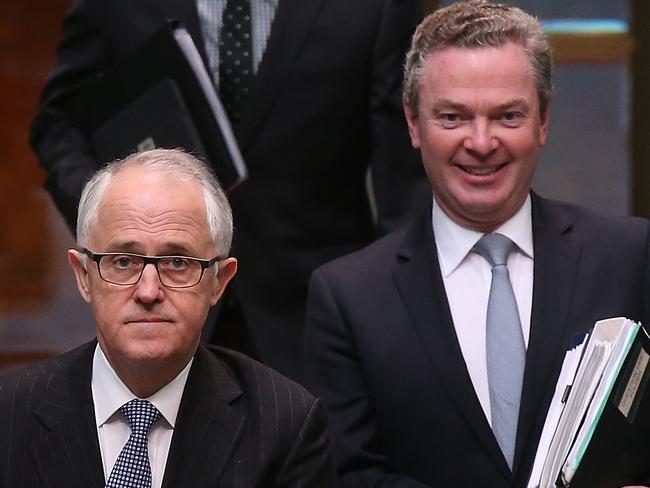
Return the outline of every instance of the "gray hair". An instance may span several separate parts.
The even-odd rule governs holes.
[[[472,0],[465,2],[458,2],[434,12],[425,18],[416,29],[404,66],[404,79],[403,96],[413,114],[418,114],[419,88],[423,66],[429,54],[444,47],[474,48],[479,47],[499,47],[508,42],[515,42],[524,48],[529,58],[538,93],[540,113],[544,113],[548,107],[552,93],[552,51],[546,35],[537,19],[516,7],[493,3],[483,0]]]
[[[232,242],[233,226],[232,212],[227,199],[216,177],[208,165],[195,157],[179,149],[156,149],[133,154],[121,160],[110,162],[97,171],[84,186],[79,203],[77,225],[77,245],[84,247],[88,246],[90,232],[96,221],[98,209],[103,196],[111,181],[113,175],[128,167],[141,167],[150,169],[162,175],[168,175],[182,181],[194,181],[200,184],[203,189],[203,195],[209,227],[218,256],[223,257],[227,256]]]

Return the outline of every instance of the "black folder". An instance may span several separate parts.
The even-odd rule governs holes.
[[[650,392],[647,385],[650,380],[650,338],[641,325],[622,316],[598,321],[582,344],[574,343],[566,355],[545,423],[527,488],[619,488],[626,485],[648,484],[650,480]]]
[[[183,148],[204,159],[208,157],[193,120],[176,82],[168,78],[161,81],[98,128],[91,136],[92,145],[96,155],[102,162],[114,160],[129,154],[159,147],[167,148],[178,147]]]
[[[650,376],[650,340],[642,328],[637,335],[619,373],[585,452],[568,486],[572,488],[618,488],[626,485],[647,483],[650,476],[650,393],[647,389]]]
[[[124,157],[133,152],[159,147],[168,148],[182,148],[206,160],[213,168],[225,190],[230,191],[247,177],[247,170],[233,134],[232,128],[216,94],[207,71],[187,31],[175,21],[155,33],[107,71],[95,77],[85,85],[70,106],[70,115],[86,134],[100,163]]]

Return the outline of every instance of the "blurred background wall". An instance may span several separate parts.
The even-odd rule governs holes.
[[[73,244],[73,239],[42,187],[43,175],[28,145],[28,128],[36,109],[41,89],[54,60],[54,49],[61,35],[61,20],[70,0],[25,0],[21,2],[5,2],[0,15],[0,186],[0,370],[41,359],[70,348],[93,336],[93,326],[88,311],[79,298],[66,263],[65,250]]]
[[[605,213],[649,215],[650,105],[650,2],[643,0],[520,0],[508,2],[529,10],[544,22],[556,49],[557,68],[555,74],[556,93],[551,116],[551,132],[534,185],[539,194],[585,204]],[[45,358],[72,348],[95,335],[91,314],[79,297],[66,261],[66,250],[74,244],[72,237],[42,187],[43,175],[27,143],[29,124],[36,110],[39,95],[54,60],[56,45],[61,35],[61,22],[70,0],[25,0],[5,4],[0,15],[0,203],[0,371]],[[424,0],[424,9],[433,9],[437,2]]]

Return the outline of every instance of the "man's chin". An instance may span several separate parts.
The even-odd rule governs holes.
[[[502,200],[495,200],[488,199],[484,200],[474,200],[465,204],[458,212],[456,218],[451,217],[464,227],[483,232],[490,232],[507,220],[515,213],[517,209],[511,210]]]
[[[156,363],[160,364],[168,361],[178,355],[178,351],[171,347],[169,341],[159,337],[140,337],[128,346],[123,353],[123,357],[131,363],[139,363],[143,365],[150,363]]]

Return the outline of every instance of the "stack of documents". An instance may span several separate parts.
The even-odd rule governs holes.
[[[650,341],[641,325],[625,318],[614,318],[597,322],[591,333],[567,352],[543,429],[528,487],[533,488],[572,487],[609,488],[637,482],[650,474],[650,438],[648,429],[650,422],[648,395],[644,394],[648,379],[648,365]]]

